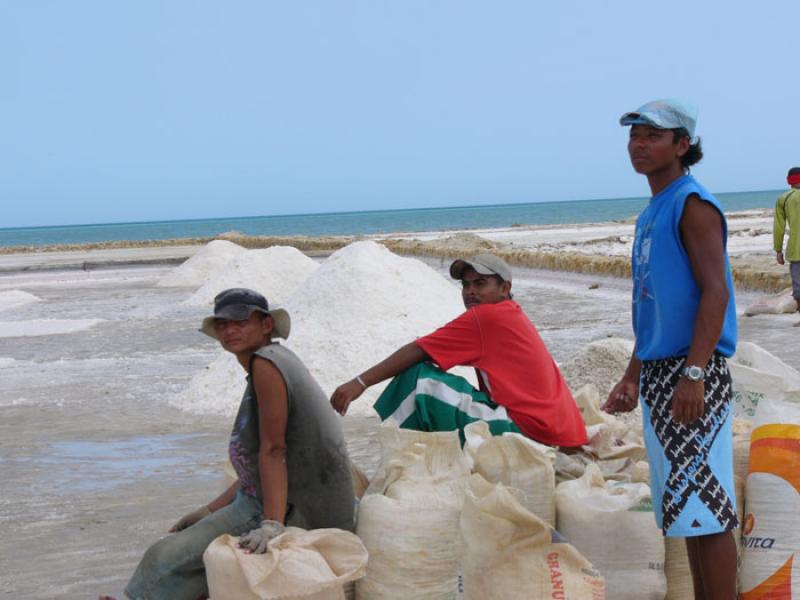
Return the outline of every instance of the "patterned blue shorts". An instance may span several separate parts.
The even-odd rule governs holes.
[[[731,380],[726,358],[715,352],[705,370],[705,411],[703,416],[686,425],[678,423],[672,419],[672,397],[685,361],[685,356],[643,362],[640,388],[645,439],[650,466],[651,491],[657,523],[667,537],[691,537],[719,533],[739,527],[735,506],[732,439]]]

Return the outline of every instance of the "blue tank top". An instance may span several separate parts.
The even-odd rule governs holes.
[[[687,198],[692,194],[713,205],[722,215],[725,246],[726,279],[730,295],[720,339],[715,350],[727,357],[733,356],[736,347],[737,329],[733,283],[727,252],[727,226],[723,212],[717,200],[689,174],[677,179],[651,199],[649,204],[637,219],[632,259],[633,287],[632,311],[634,332],[636,337],[636,356],[641,360],[650,360],[687,355],[691,344],[700,297],[700,291],[694,279],[688,255],[681,239],[680,222]]]

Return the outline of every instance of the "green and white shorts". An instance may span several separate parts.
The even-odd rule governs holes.
[[[383,420],[393,419],[401,428],[423,431],[449,431],[458,430],[463,444],[464,440],[464,428],[470,423],[481,420],[486,421],[492,434],[497,435],[508,432],[522,433],[509,417],[505,408],[492,402],[484,392],[477,390],[464,378],[446,372],[430,363],[424,362],[411,367],[394,378],[381,395],[373,407]]]

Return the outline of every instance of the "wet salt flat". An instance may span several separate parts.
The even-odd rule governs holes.
[[[0,291],[20,290],[40,300],[0,310],[0,497],[0,595],[10,598],[90,598],[101,592],[119,594],[142,552],[182,515],[208,501],[223,489],[222,467],[232,419],[178,408],[168,401],[187,387],[192,377],[218,355],[217,343],[195,331],[206,309],[181,304],[195,289],[158,287],[155,283],[172,268],[147,266],[91,271],[0,274]],[[610,336],[631,337],[629,317],[630,283],[620,279],[517,269],[514,287],[516,298],[536,324],[556,359],[562,362],[585,343]],[[742,338],[757,342],[795,367],[800,367],[800,353],[789,351],[798,332],[789,326],[795,315],[753,317],[741,321]],[[352,457],[367,473],[374,470],[377,459],[374,418],[346,417],[344,424]],[[26,335],[2,336],[2,323],[34,323],[41,320],[94,321],[86,328],[63,332],[28,330]],[[448,261],[430,260],[428,264],[444,274]],[[741,308],[753,298],[754,294],[739,294]],[[238,398],[220,399],[237,407]],[[356,373],[342,373],[342,381]]]

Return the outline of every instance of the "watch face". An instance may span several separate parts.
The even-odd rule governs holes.
[[[704,374],[703,369],[697,366],[690,366],[685,369],[685,374],[689,379],[696,380],[701,380]]]

